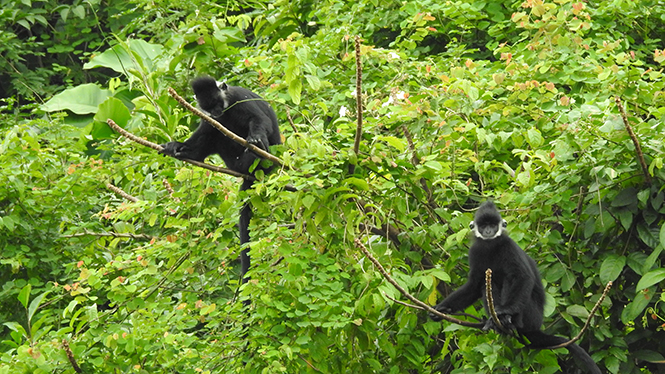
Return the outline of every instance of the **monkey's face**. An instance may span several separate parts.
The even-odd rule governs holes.
[[[199,108],[215,117],[220,116],[227,105],[226,100],[226,92],[228,88],[225,82],[219,82],[210,77],[201,77],[194,80],[192,84],[193,89]]]
[[[507,223],[504,219],[494,220],[480,220],[472,221],[469,226],[473,233],[475,237],[485,240],[492,240],[502,235],[504,229],[507,227]]]

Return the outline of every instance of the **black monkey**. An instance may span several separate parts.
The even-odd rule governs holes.
[[[485,290],[485,271],[492,268],[492,290],[496,313],[502,325],[509,330],[516,330],[519,335],[527,338],[530,343],[527,347],[536,349],[550,347],[566,342],[565,338],[547,334],[541,331],[545,294],[537,264],[510,238],[505,230],[506,224],[492,201],[486,201],[479,208],[470,227],[475,237],[474,241],[469,251],[469,273],[467,282],[434,307],[439,311],[445,314],[463,310],[480,298],[487,313],[489,316]],[[589,371],[594,374],[601,374],[600,370],[593,360],[584,349],[574,343],[566,347],[585,364]],[[497,329],[491,317],[482,330]],[[438,321],[441,317],[431,314],[431,318]]]
[[[207,76],[203,76],[192,80],[192,87],[200,108],[235,134],[267,152],[270,145],[281,144],[281,138],[276,115],[271,106],[257,94],[243,87],[231,86]],[[223,160],[228,168],[239,173],[248,174],[250,168],[258,156],[230,139],[209,123],[202,119],[197,129],[184,143],[173,141],[162,145],[162,153],[181,159],[189,159],[203,162],[210,154],[218,154]],[[241,245],[250,241],[248,228],[252,213],[250,205],[246,203],[241,210],[239,224]],[[241,275],[243,283],[247,281],[245,275],[251,265],[247,247],[241,251]],[[250,189],[253,181],[243,180],[240,191]],[[256,167],[267,172],[271,168],[266,168]]]

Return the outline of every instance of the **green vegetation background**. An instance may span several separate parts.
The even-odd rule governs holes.
[[[663,33],[665,21],[662,1],[511,1],[455,0],[261,1],[223,2],[159,0],[0,0],[0,373],[576,373],[579,369],[566,350],[533,351],[496,334],[428,320],[427,313],[393,302],[403,298],[352,244],[359,237],[406,290],[431,306],[466,280],[469,221],[478,202],[492,197],[502,209],[512,237],[539,263],[547,293],[545,330],[565,337],[577,335],[607,281],[615,283],[580,343],[608,373],[664,373],[665,349],[665,217]],[[105,123],[109,117],[131,132],[156,143],[185,139],[199,121],[166,93],[169,86],[193,102],[189,80],[204,73],[251,89],[270,101],[278,114],[285,143],[272,149],[288,167],[262,177],[250,193],[237,194],[238,179],[166,158],[111,131]],[[248,198],[254,207],[251,282],[238,290],[237,212]],[[359,153],[353,153],[356,117],[354,36],[361,36],[363,127]],[[110,183],[136,198],[133,203],[107,187]],[[466,312],[483,317],[479,303]],[[240,299],[252,300],[244,311]],[[628,115],[623,119],[616,99]]]

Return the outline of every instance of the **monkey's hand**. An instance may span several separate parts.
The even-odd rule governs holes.
[[[264,134],[249,134],[246,140],[249,143],[256,146],[261,149],[267,152],[268,152],[269,148],[269,142],[267,136]]]
[[[185,144],[180,142],[173,141],[162,145],[162,149],[160,153],[180,159],[190,158],[187,157],[189,149]]]
[[[508,314],[503,314],[497,313],[497,318],[498,316],[499,321],[505,330],[510,331],[516,329],[512,322],[512,316]],[[500,333],[505,331],[498,328],[491,316],[486,322],[485,326],[481,329],[484,331],[487,331],[492,329]]]
[[[434,309],[444,314],[449,314],[453,312],[453,310],[449,307],[440,303],[434,307]],[[431,313],[428,313],[429,317],[434,321],[440,321],[444,318],[436,314],[430,312]]]

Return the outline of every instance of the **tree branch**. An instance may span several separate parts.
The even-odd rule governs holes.
[[[139,199],[131,195],[130,195],[120,188],[111,184],[112,183],[108,183],[107,182],[106,187],[124,198],[134,203],[139,201]]]
[[[492,270],[488,268],[485,273],[486,281],[486,299],[490,316],[496,326],[504,333],[508,335],[512,335],[510,331],[503,326],[498,317],[496,313],[493,298],[491,281],[492,277]]]
[[[237,135],[229,130],[217,121],[193,106],[180,96],[177,93],[173,88],[168,88],[168,93],[182,105],[190,111],[208,122],[233,141],[248,149],[265,159],[269,160],[282,167],[282,162],[279,158],[248,142],[243,138]]]
[[[63,339],[61,345],[62,343],[62,347],[66,354],[67,358],[69,361],[72,367],[76,373],[83,373],[82,369],[79,366],[76,361],[72,351],[71,350],[67,340]]]
[[[360,52],[360,37],[356,35],[355,40],[356,71],[356,101],[357,125],[353,149],[356,156],[358,155],[360,143],[362,135],[363,112],[362,103],[362,64]],[[355,170],[355,164],[349,164],[349,174],[354,174]]]
[[[357,237],[354,241],[354,243],[376,267],[386,280],[391,284],[404,296],[418,306],[429,312],[438,316],[450,322],[458,324],[463,326],[480,328],[485,325],[482,323],[476,323],[460,320],[440,312],[419,300],[410,294],[393,279],[379,262],[367,249]]]
[[[69,238],[87,236],[92,236],[101,237],[108,236],[118,238],[127,238],[147,240],[151,240],[153,237],[149,235],[143,234],[122,233],[110,232],[101,232],[97,233],[86,230],[83,231],[85,232],[66,235],[60,235],[64,238]]]
[[[582,334],[587,330],[590,324],[591,319],[597,310],[609,291],[612,285],[611,281],[607,283],[607,284],[604,290],[599,299],[594,306],[590,312],[585,324],[578,334],[570,340],[564,343],[555,346],[543,348],[541,349],[554,349],[563,348],[568,346],[574,343],[581,338]]]
[[[112,119],[108,119],[107,124],[114,130],[129,139],[135,142],[153,149],[159,152],[164,148],[159,145],[141,138],[127,131],[116,124]],[[220,167],[189,159],[182,159],[182,161],[216,172],[224,173],[232,176],[254,181],[255,179],[253,176],[239,173],[229,169]]]
[[[625,110],[622,104],[619,96],[615,96],[615,101],[620,112],[625,127],[634,145],[636,151],[637,157],[642,168],[645,180],[648,184],[651,184],[652,180],[648,170],[640,144],[628,121],[627,115]]]

